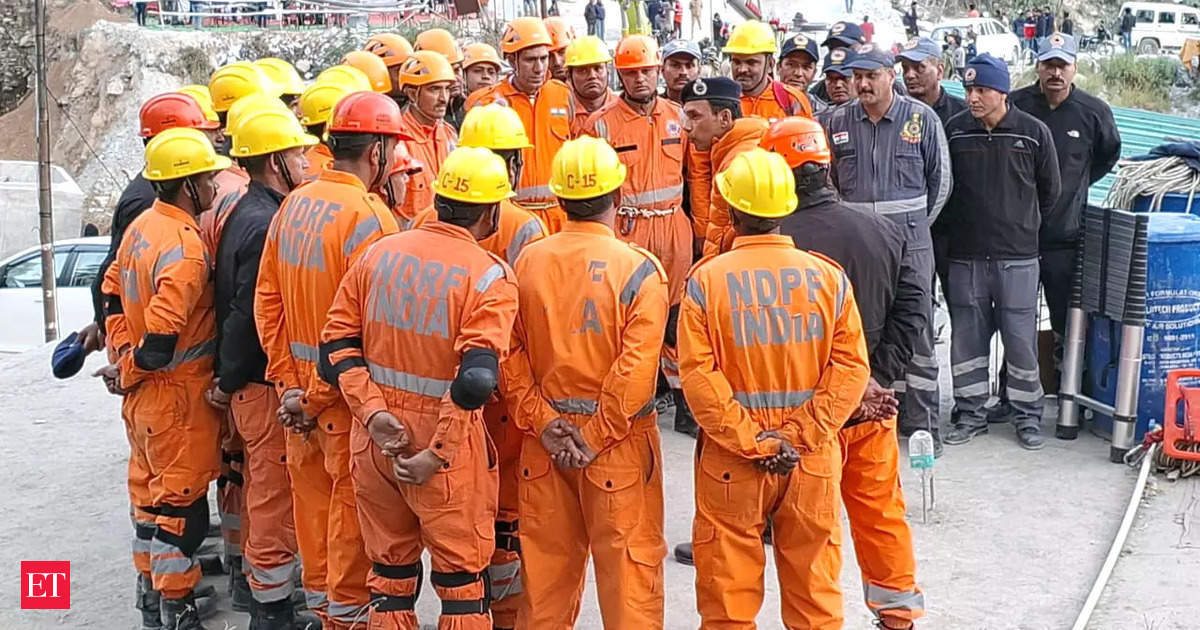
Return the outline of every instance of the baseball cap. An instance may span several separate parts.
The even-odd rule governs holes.
[[[860,26],[852,22],[842,21],[834,24],[830,29],[828,36],[822,44],[824,47],[830,47],[830,42],[839,43],[846,46],[855,46],[865,42],[865,36]]]
[[[908,40],[902,47],[901,52],[897,55],[899,58],[919,63],[929,58],[940,58],[942,53],[941,47],[932,39],[925,37],[921,37]]]
[[[667,58],[677,54],[684,54],[694,57],[698,62],[702,61],[702,53],[697,43],[688,40],[676,39],[666,43],[661,50],[661,59],[666,60]]]
[[[52,371],[55,377],[61,379],[69,378],[79,372],[83,365],[86,355],[82,341],[76,332],[72,332],[69,336],[64,339],[56,346],[52,356]]]
[[[1059,59],[1071,63],[1075,63],[1077,54],[1077,43],[1074,37],[1065,33],[1056,32],[1041,40],[1039,44],[1037,62],[1046,61],[1052,59]]]
[[[873,44],[869,43],[861,46],[850,55],[842,66],[847,70],[859,69],[868,71],[883,68],[892,68],[895,63],[894,57],[888,52]]]
[[[844,64],[854,54],[851,48],[837,48],[829,52],[825,57],[823,61],[822,73],[835,73],[845,77],[850,77],[852,72],[844,68]]]
[[[780,59],[792,53],[802,51],[808,53],[813,60],[820,59],[818,43],[815,40],[803,34],[797,34],[784,40],[780,53]]]

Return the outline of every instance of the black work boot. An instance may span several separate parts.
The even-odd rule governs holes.
[[[243,612],[249,612],[251,603],[253,599],[246,575],[242,573],[243,556],[230,556],[230,575],[229,586],[231,598],[231,607],[234,611]]]
[[[161,603],[162,616],[165,630],[209,630],[201,624],[200,617],[193,594],[190,593],[184,597],[177,599],[162,598]]]
[[[206,576],[221,575],[226,574],[226,569],[219,554],[210,554],[202,555],[198,554],[196,557],[197,561],[201,568],[202,574]]]
[[[699,432],[699,428],[680,388],[671,391],[675,404],[674,427],[675,431],[696,438]]]
[[[142,619],[141,630],[161,630],[163,626],[161,615],[161,594],[153,588],[152,579],[139,573],[136,584],[136,597],[135,606],[141,613]]]
[[[252,600],[250,604],[250,613],[249,630],[294,630],[296,618],[293,606],[289,598],[277,601],[264,603]]]
[[[692,542],[688,542],[677,545],[674,550],[675,558],[680,563],[689,566],[694,566],[693,546]]]

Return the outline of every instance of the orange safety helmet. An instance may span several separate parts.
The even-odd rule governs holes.
[[[155,136],[167,129],[179,127],[212,130],[221,127],[219,122],[209,120],[198,102],[191,96],[176,91],[153,96],[144,103],[139,113],[140,137],[147,138]]]
[[[552,52],[565,49],[570,42],[577,38],[574,29],[561,17],[555,16],[544,19],[544,24],[550,36],[552,42],[550,48]]]
[[[405,37],[392,33],[381,33],[371,36],[362,49],[381,58],[387,67],[392,67],[398,65],[408,58],[415,51],[412,45]]]
[[[795,169],[809,162],[828,166],[831,162],[831,155],[825,132],[819,123],[809,118],[797,116],[780,119],[771,126],[761,140],[759,146],[771,152],[780,154],[786,160],[789,167]]]
[[[356,68],[366,74],[374,91],[382,93],[391,92],[391,79],[386,64],[378,55],[362,50],[348,52],[342,59],[342,63]]]
[[[413,140],[411,136],[404,132],[401,120],[401,110],[394,100],[382,93],[361,91],[349,94],[341,98],[335,106],[326,130],[330,133],[344,132],[395,136],[402,140]]]
[[[623,38],[617,45],[614,64],[617,69],[635,69],[661,66],[661,62],[658,44],[654,38],[648,35],[632,34]]]
[[[507,24],[501,36],[501,52],[506,55],[516,53],[526,48],[542,45],[553,48],[553,42],[545,24],[540,18],[527,16],[515,18]]]
[[[502,62],[497,52],[491,45],[484,43],[474,43],[466,46],[463,51],[464,55],[463,68],[468,68],[479,63],[492,63],[498,68],[502,67]]]
[[[450,64],[444,56],[436,52],[428,50],[420,50],[414,52],[405,63],[401,66],[399,78],[401,86],[421,86],[439,82],[453,82],[457,80],[457,76]]]
[[[447,30],[440,28],[434,28],[422,32],[415,38],[414,51],[426,50],[440,53],[453,65],[463,63],[463,53],[453,35]]]
[[[423,170],[424,166],[422,162],[414,158],[404,142],[398,142],[393,153],[393,165],[388,175],[395,174],[401,172],[412,174]]]

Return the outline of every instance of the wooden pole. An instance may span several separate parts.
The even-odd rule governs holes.
[[[56,272],[54,262],[54,246],[50,161],[51,141],[49,135],[48,104],[49,99],[46,61],[45,32],[46,9],[44,0],[35,0],[35,65],[37,83],[35,93],[37,114],[36,135],[38,155],[38,205],[42,271],[41,278],[45,342],[58,339],[56,301]]]

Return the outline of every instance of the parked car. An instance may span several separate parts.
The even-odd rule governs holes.
[[[939,44],[944,43],[944,36],[958,29],[965,45],[968,30],[972,30],[976,35],[976,48],[978,54],[988,53],[1010,64],[1015,64],[1020,57],[1021,51],[1021,43],[1008,27],[993,18],[982,18],[965,18],[946,21],[937,24],[930,33],[930,37]]]
[[[0,329],[0,352],[18,352],[44,344],[43,296],[39,247],[33,247],[0,261],[0,310],[5,320]],[[93,319],[93,307],[90,287],[107,253],[111,239],[107,236],[63,240],[54,243],[54,263],[56,279],[56,299],[58,329],[61,337],[81,328]]]
[[[1121,6],[1120,15],[1124,14],[1125,8],[1130,8],[1136,19],[1136,23],[1131,33],[1131,40],[1139,54],[1157,54],[1163,49],[1178,51],[1182,49],[1187,39],[1200,39],[1200,10],[1186,5],[1169,3],[1127,2]]]

